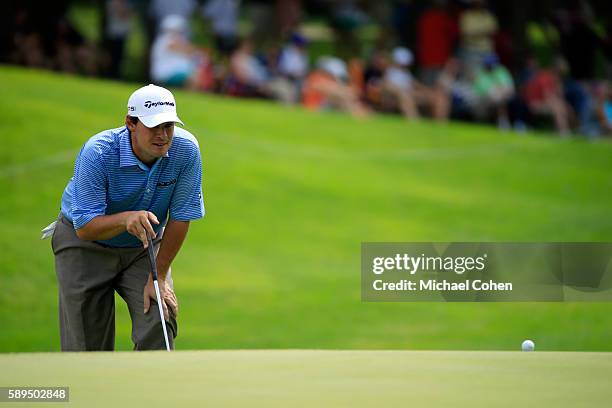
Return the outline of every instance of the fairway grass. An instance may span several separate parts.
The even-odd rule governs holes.
[[[360,250],[362,242],[392,242],[515,241],[519,242],[612,241],[612,143],[562,140],[545,133],[523,135],[499,132],[490,126],[454,123],[409,122],[399,117],[376,115],[362,122],[338,113],[313,113],[264,101],[248,101],[176,90],[178,114],[200,142],[204,164],[203,187],[207,216],[191,225],[187,239],[171,268],[180,305],[177,349],[386,349],[515,350],[526,337],[534,339],[540,351],[612,351],[612,303],[466,303],[367,303],[360,300]],[[0,100],[0,133],[4,144],[0,152],[0,272],[2,287],[0,294],[0,352],[59,351],[57,287],[50,241],[40,241],[40,230],[58,215],[62,191],[72,175],[75,156],[87,138],[104,129],[122,126],[129,94],[143,84],[114,82],[4,66],[0,66],[3,96]],[[131,350],[130,323],[124,301],[117,297],[117,350]]]
[[[113,353],[10,354],[0,355],[0,386],[70,386],[70,404],[54,403],[53,406],[88,407],[142,407],[155,406],[178,407],[216,406],[255,407],[380,407],[397,406],[432,407],[598,407],[609,406],[612,395],[609,382],[612,375],[612,353],[539,352],[362,351],[263,350],[259,351],[204,351]]]

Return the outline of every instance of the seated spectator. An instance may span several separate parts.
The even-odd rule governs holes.
[[[476,72],[474,83],[474,89],[477,97],[476,114],[478,118],[485,118],[490,114],[491,110],[495,111],[498,126],[502,129],[510,129],[510,124],[508,114],[508,104],[514,96],[515,90],[513,79],[510,73],[504,66],[500,64],[495,54],[489,54],[484,58],[482,68]]]
[[[277,70],[279,75],[286,79],[294,90],[294,101],[297,102],[305,78],[308,73],[309,65],[308,55],[306,51],[307,41],[305,37],[297,33],[291,34],[290,42],[281,51],[278,59]]]
[[[226,85],[226,92],[232,95],[241,96],[263,96],[261,88],[268,78],[268,74],[266,68],[262,62],[254,55],[252,42],[247,39],[242,41],[238,47],[233,53],[230,59],[230,76]]]
[[[321,57],[317,63],[317,68],[309,74],[305,81],[303,88],[302,97],[303,103],[306,108],[312,110],[321,110],[332,108],[351,113],[355,117],[363,118],[369,115],[369,110],[359,99],[358,92],[352,87],[346,83],[347,77],[347,71],[346,64],[340,59],[333,57]]]
[[[358,57],[353,57],[348,60],[347,65],[347,81],[349,85],[353,88],[355,92],[358,96],[360,100],[364,100],[363,88],[364,90],[364,67],[363,60]]]
[[[95,45],[86,40],[71,22],[64,16],[57,21],[56,30],[54,39],[55,59],[55,64],[58,69],[64,72],[77,73],[81,73],[93,76],[98,73],[99,63],[98,53],[96,49]]]
[[[17,9],[13,16],[12,26],[8,31],[11,37],[9,46],[10,54],[8,59],[10,63],[42,68],[52,68],[45,54],[44,39],[48,38],[53,34],[48,32],[43,32],[45,27],[39,27],[34,17],[26,8],[22,9]]]
[[[51,6],[50,10],[43,8],[43,13],[33,13],[25,6],[16,8],[9,34],[9,49],[8,62],[78,74],[94,75],[98,73],[100,59],[95,45],[82,36],[69,20],[60,6],[56,10]]]
[[[612,136],[612,87],[609,83],[605,83],[602,88],[603,88],[598,98],[596,108],[596,114],[598,121],[600,130],[600,134],[610,136]]]
[[[206,53],[201,49],[193,45],[187,37],[187,22],[184,17],[177,15],[170,15],[163,19],[160,28],[160,33],[154,41],[151,53],[151,77],[157,83],[168,86],[177,86],[195,90],[211,90],[214,86],[214,78],[210,61]]]
[[[542,69],[538,68],[534,60],[528,61],[528,71],[527,78],[523,86],[522,94],[531,113],[537,115],[552,116],[557,130],[561,136],[570,136],[569,117],[572,113],[571,109],[565,101],[563,96],[563,92],[560,79],[554,71]]]
[[[565,101],[571,108],[573,112],[575,112],[578,129],[584,136],[595,136],[597,132],[596,127],[593,121],[594,102],[586,83],[577,81],[570,76],[569,65],[563,57],[559,57],[554,60],[553,71],[560,79]]]
[[[370,104],[375,107],[382,108],[382,100],[381,96],[383,87],[383,82],[384,74],[388,66],[387,58],[384,52],[380,51],[374,51],[368,64],[365,69],[363,76],[363,91],[364,99]]]
[[[291,104],[296,100],[295,91],[290,82],[279,76],[273,77],[270,73],[265,65],[255,56],[253,44],[251,40],[245,39],[235,51],[230,58],[230,66],[229,75],[226,81],[225,88],[225,92],[235,96],[252,97],[263,97],[276,99],[287,104]]]
[[[417,106],[422,106],[430,108],[433,117],[437,120],[448,120],[449,108],[448,98],[446,94],[439,89],[425,86],[413,77],[408,68],[413,63],[413,56],[409,49],[398,47],[393,50],[392,57],[392,62],[389,68],[385,72],[383,80],[383,99],[388,96],[392,105],[397,106],[405,117],[414,119],[420,117]]]
[[[278,70],[280,74],[285,76],[290,79],[295,80],[302,80],[308,72],[309,61],[308,60],[308,55],[306,51],[307,39],[298,33],[294,33],[291,35],[290,42],[282,50],[279,59],[278,66]]]
[[[452,118],[459,119],[474,119],[473,115],[476,110],[478,99],[473,86],[472,82],[466,79],[462,63],[459,59],[451,57],[440,74],[436,83],[436,87],[442,92],[446,94],[450,101],[450,114]]]
[[[170,1],[166,0],[150,0],[142,3],[142,7],[148,4],[148,10],[149,24],[146,25],[145,29],[150,30],[151,37],[156,38],[159,33],[163,20],[168,16],[174,15],[182,17],[185,21],[184,26],[184,30],[188,37],[191,35],[190,19],[198,6],[198,2],[195,0],[174,0]]]

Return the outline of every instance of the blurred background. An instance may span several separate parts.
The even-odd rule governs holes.
[[[72,175],[76,154],[87,139],[101,130],[122,126],[129,94],[149,82],[170,87],[175,94],[181,119],[200,142],[204,164],[205,219],[192,223],[186,243],[173,265],[174,284],[181,305],[177,349],[269,348],[514,350],[526,338],[535,339],[539,350],[612,350],[612,305],[603,303],[362,303],[360,289],[360,242],[547,241],[612,241],[612,171],[611,14],[609,1],[239,1],[235,0],[61,1],[52,2],[4,1],[0,15],[0,134],[4,135],[0,158],[0,322],[0,352],[59,350],[56,279],[49,241],[40,241],[40,230],[57,216],[63,189]],[[117,297],[117,349],[131,350],[129,317],[123,301]]]
[[[578,0],[521,1],[515,2],[476,0],[398,0],[376,1],[338,0],[284,1],[228,0],[195,1],[137,0],[79,1],[62,0],[55,2],[19,1],[4,5],[0,58],[3,62],[91,76],[163,84],[197,91],[245,97],[273,99],[286,104],[301,104],[312,110],[332,108],[348,111],[356,116],[365,116],[374,111],[402,114],[408,118],[427,116],[444,122],[447,118],[494,123],[502,129],[523,132],[530,128],[551,128],[564,137],[575,133],[592,138],[612,133],[612,90],[607,82],[612,72],[612,14],[609,2]]]

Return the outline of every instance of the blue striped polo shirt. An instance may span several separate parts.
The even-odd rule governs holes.
[[[202,165],[198,142],[192,134],[181,128],[175,126],[172,144],[165,156],[160,158],[150,167],[141,162],[134,154],[131,145],[130,134],[126,126],[104,131],[91,137],[83,146],[77,157],[74,169],[74,175],[67,185],[62,196],[61,211],[66,218],[73,223],[76,230],[81,228],[96,216],[113,214],[125,211],[147,210],[154,213],[160,222],[159,226],[152,224],[157,234],[165,224],[168,216],[173,219],[181,221],[189,221],[202,218],[205,212],[202,194]],[[142,245],[141,240],[126,232],[110,239],[96,242],[113,247],[138,247]]]

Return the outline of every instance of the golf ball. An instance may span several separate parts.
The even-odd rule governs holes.
[[[523,351],[533,351],[535,348],[535,343],[531,340],[525,340],[522,342],[522,346],[521,346]]]

